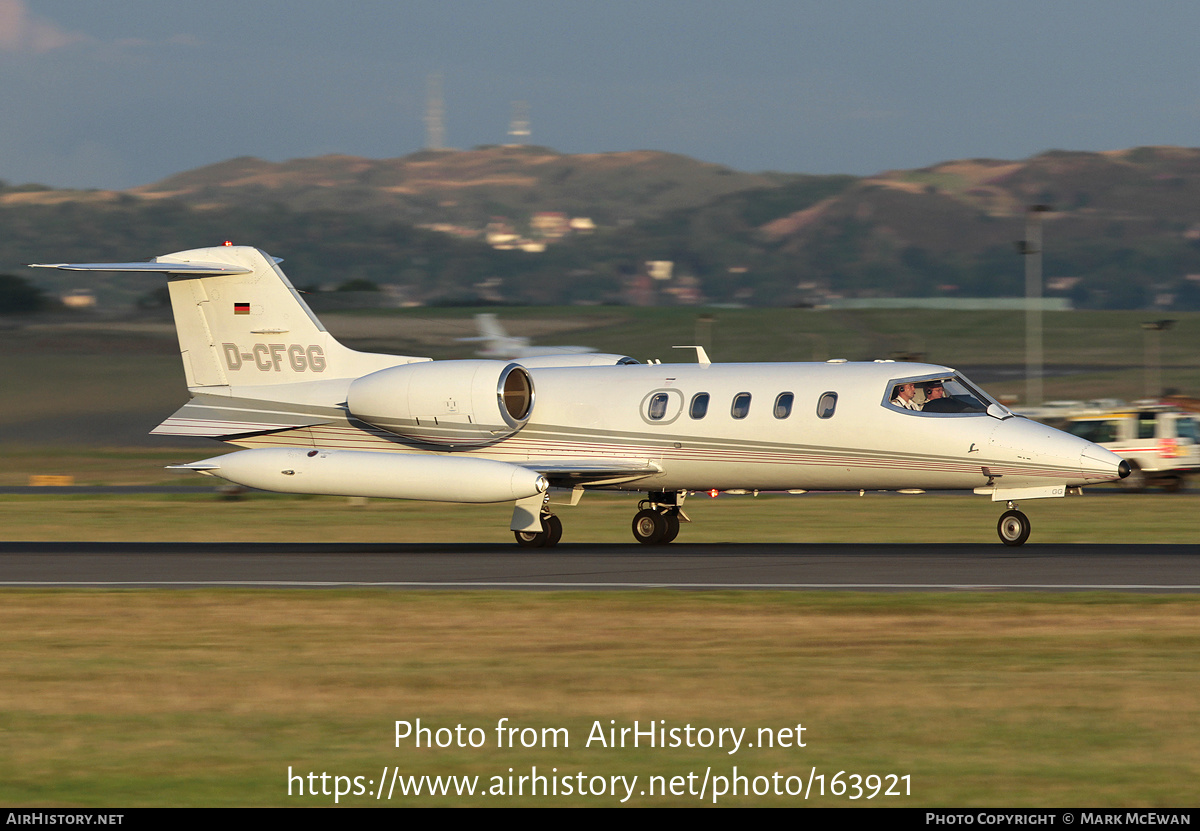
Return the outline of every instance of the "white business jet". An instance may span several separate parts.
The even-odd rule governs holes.
[[[178,467],[268,491],[473,503],[514,502],[511,529],[522,547],[554,546],[563,533],[552,504],[576,504],[587,488],[645,492],[633,523],[633,536],[643,544],[669,543],[678,535],[685,495],[699,491],[971,489],[1008,505],[997,526],[1005,545],[1023,544],[1031,525],[1014,501],[1067,495],[1078,487],[1128,476],[1128,462],[1095,444],[1014,415],[953,369],[938,365],[873,362],[714,364],[695,346],[696,364],[641,364],[627,356],[596,353],[547,356],[511,361],[453,360],[361,353],[345,347],[331,337],[271,257],[258,248],[227,245],[170,254],[140,263],[42,265],[68,270],[166,273],[191,400],[152,432],[162,435],[212,437],[247,449]]]

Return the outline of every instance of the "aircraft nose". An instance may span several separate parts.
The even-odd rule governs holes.
[[[1109,481],[1124,478],[1130,474],[1131,470],[1129,463],[1121,457],[1097,445],[1089,443],[1083,448],[1080,457],[1081,472],[1087,480],[1096,482]]]

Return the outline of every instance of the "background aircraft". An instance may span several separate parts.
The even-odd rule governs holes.
[[[474,338],[462,338],[463,342],[482,341],[486,346],[476,354],[480,356],[501,359],[512,359],[536,357],[550,355],[579,354],[596,352],[595,348],[584,346],[531,346],[529,338],[509,335],[500,323],[495,314],[483,313],[474,316],[481,335]]]
[[[167,274],[190,401],[152,432],[159,434],[213,437],[247,449],[180,467],[252,487],[283,492],[384,497],[455,502],[515,502],[510,528],[521,546],[557,545],[563,527],[551,504],[577,504],[587,488],[645,492],[632,526],[635,538],[646,545],[670,542],[678,535],[687,493],[710,490],[973,489],[1009,506],[998,522],[999,538],[1009,546],[1026,541],[1031,525],[1014,500],[1063,496],[1080,486],[1127,476],[1129,463],[1091,442],[1015,416],[955,370],[938,365],[871,362],[712,364],[698,348],[696,364],[640,364],[625,355],[589,353],[496,360],[431,361],[427,358],[363,353],[345,347],[330,336],[271,257],[255,248],[229,245],[163,255],[151,262],[42,265],[70,270],[157,272]],[[913,408],[934,385],[944,389],[952,406],[932,413]]]

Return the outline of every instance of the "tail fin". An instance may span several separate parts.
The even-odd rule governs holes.
[[[170,295],[188,386],[263,385],[350,375],[337,366],[343,347],[332,338],[274,261],[259,250],[244,245],[191,250],[155,258],[158,264],[225,264],[244,267],[242,273],[210,275],[187,279],[182,275],[171,278]]]
[[[529,338],[509,335],[498,320],[495,314],[487,313],[475,314],[475,320],[481,336],[475,340],[485,341],[486,346],[478,353],[485,356],[508,357],[519,353],[529,345]]]
[[[496,315],[491,313],[475,314],[475,320],[481,335],[488,339],[508,339],[509,337],[507,333],[499,322]]]
[[[188,388],[280,384],[358,376],[389,366],[428,359],[361,353],[344,347],[327,331],[278,266],[279,261],[252,247],[227,245],[162,255],[147,263],[79,264],[55,264],[44,266],[73,270],[159,272],[170,275],[169,289]]]

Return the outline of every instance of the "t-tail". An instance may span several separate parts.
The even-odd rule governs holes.
[[[325,328],[272,258],[255,247],[226,245],[162,255],[149,262],[126,263],[38,264],[67,270],[165,273],[170,278],[169,291],[188,388],[194,393],[219,392],[217,388],[256,387],[356,377],[390,366],[429,359],[357,352],[342,345]]]
[[[182,359],[191,400],[151,432],[160,435],[209,437],[246,445],[248,439],[269,435],[281,437],[288,431],[345,421],[344,403],[351,380],[393,366],[430,360],[417,357],[363,353],[345,347],[328,332],[278,266],[279,261],[254,247],[226,245],[162,255],[149,262],[123,263],[38,264],[63,270],[156,273],[166,274]],[[313,443],[307,433],[285,441]]]

